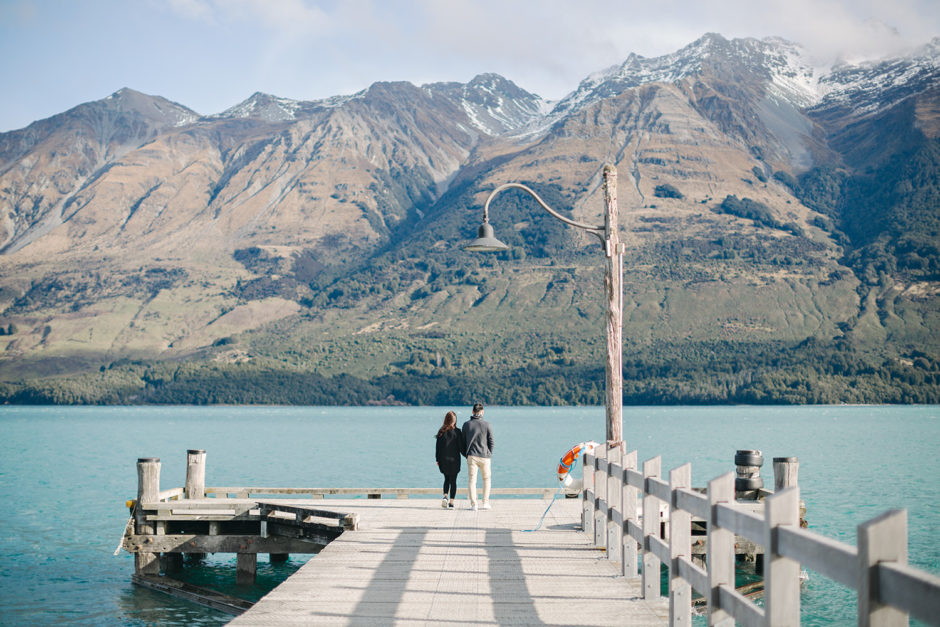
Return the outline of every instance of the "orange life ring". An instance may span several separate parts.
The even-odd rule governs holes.
[[[575,445],[563,455],[559,462],[557,470],[557,476],[560,481],[564,481],[574,463],[579,457],[582,452],[587,453],[593,451],[599,444],[593,441],[587,441]]]

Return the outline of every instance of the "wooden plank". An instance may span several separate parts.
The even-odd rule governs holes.
[[[240,552],[263,553],[299,553],[306,554],[315,553],[337,536],[329,537],[325,534],[318,538],[310,537],[302,539],[277,536],[272,536],[265,538],[255,535],[200,535],[190,534],[168,535],[135,535],[125,536],[122,547],[131,553],[147,555],[170,552],[195,553],[236,553]]]
[[[134,584],[181,598],[233,615],[239,615],[253,606],[252,602],[205,588],[186,583],[167,577],[134,574],[131,579]]]

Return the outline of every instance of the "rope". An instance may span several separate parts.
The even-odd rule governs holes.
[[[124,531],[118,544],[113,554],[115,556],[119,555],[122,548],[124,539],[127,535],[128,529],[134,519],[132,514],[125,525]]]
[[[547,514],[557,498],[566,487],[563,481],[562,484],[556,492],[551,502],[543,514],[536,527],[532,529],[522,530],[524,532],[534,532],[540,529]],[[575,458],[569,471],[568,476],[571,476],[571,472],[577,464],[578,459]]]

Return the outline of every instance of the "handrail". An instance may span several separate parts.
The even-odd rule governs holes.
[[[608,559],[621,560],[624,577],[638,578],[638,549],[643,551],[644,597],[659,597],[659,563],[665,563],[670,570],[670,625],[689,624],[691,608],[690,586],[708,600],[709,623],[729,616],[746,627],[757,627],[799,624],[799,577],[801,565],[858,592],[859,624],[876,624],[871,620],[876,610],[883,616],[886,607],[904,621],[907,614],[932,625],[940,625],[940,577],[907,565],[907,511],[891,511],[858,526],[858,548],[799,527],[799,488],[793,485],[767,497],[763,517],[752,512],[752,507],[734,501],[734,473],[714,479],[708,487],[716,493],[704,495],[689,488],[690,469],[685,466],[670,471],[668,482],[661,475],[659,456],[638,464],[636,451],[626,453],[619,447],[599,447],[583,457],[583,531],[599,546],[606,547]],[[764,547],[764,604],[761,608],[735,589],[727,574],[733,573],[734,543],[730,533]],[[708,566],[703,569],[691,560],[691,535],[674,524],[689,525],[692,517],[707,521]],[[663,537],[659,519],[660,505],[668,509],[672,526],[668,538]]]
[[[394,495],[400,498],[407,498],[411,495],[436,495],[440,497],[441,492],[440,488],[317,488],[246,486],[223,486],[219,487],[205,487],[206,496],[224,497],[231,494],[239,498],[250,498],[250,495],[302,495],[318,498],[330,495]],[[557,488],[538,487],[540,488],[491,488],[491,495],[534,495],[551,496],[557,492]],[[468,488],[458,488],[457,494],[467,494]]]

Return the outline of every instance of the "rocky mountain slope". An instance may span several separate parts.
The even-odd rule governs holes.
[[[607,161],[618,166],[623,235],[628,247],[625,288],[626,395],[629,402],[759,402],[910,401],[938,390],[937,294],[940,281],[938,160],[938,40],[906,57],[819,72],[798,45],[776,39],[731,41],[710,33],[676,53],[653,59],[631,55],[623,64],[587,77],[567,98],[552,104],[496,75],[481,75],[466,84],[378,83],[355,95],[305,103],[258,93],[223,113],[202,117],[182,106],[126,89],[0,137],[0,377],[11,400],[367,402],[393,397],[411,402],[455,402],[482,396],[500,402],[598,402],[603,382],[600,257],[595,240],[548,217],[521,193],[506,192],[491,207],[491,220],[512,249],[493,258],[464,254],[458,246],[475,232],[486,191],[508,180],[530,184],[557,209],[587,223],[601,220],[600,172]],[[254,393],[236,399],[225,380],[256,381],[274,374],[317,378],[323,397]],[[780,354],[791,354],[798,369],[780,364]]]

